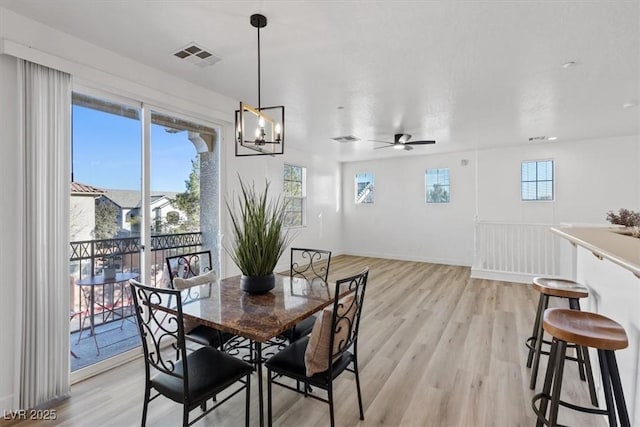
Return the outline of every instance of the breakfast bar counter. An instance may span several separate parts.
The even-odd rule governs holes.
[[[623,387],[632,425],[640,426],[640,243],[640,239],[624,234],[624,230],[619,228],[593,227],[553,227],[551,231],[571,243],[571,254],[575,275],[574,279],[588,288],[590,295],[582,309],[602,314],[620,323],[626,330],[629,341],[629,347],[616,353]],[[594,351],[592,358],[596,360]]]

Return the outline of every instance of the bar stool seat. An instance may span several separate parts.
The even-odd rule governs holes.
[[[554,297],[568,299],[569,307],[574,310],[580,310],[579,299],[589,297],[588,289],[575,281],[558,278],[537,277],[533,279],[532,286],[540,294],[538,307],[532,333],[525,343],[529,350],[526,367],[532,368],[530,380],[530,389],[534,390],[536,385],[539,365],[541,355],[549,355],[548,351],[543,350],[542,344],[551,345],[550,341],[544,340],[542,321],[543,314],[548,307],[550,297]],[[575,348],[575,357],[566,355],[566,359],[578,362],[580,379],[588,383],[591,401],[594,406],[598,405],[591,365],[587,348],[572,344],[570,347]]]
[[[533,279],[532,287],[539,292],[546,295],[564,298],[585,298],[589,296],[589,293],[587,288],[574,281],[565,279],[537,277]]]
[[[608,416],[609,426],[616,426],[616,408],[622,426],[630,426],[629,419],[614,351],[623,349],[628,346],[628,340],[626,332],[622,326],[613,320],[600,314],[560,308],[552,308],[545,311],[543,317],[543,329],[553,336],[553,340],[542,393],[535,395],[532,400],[532,407],[538,418],[536,426],[541,427],[545,424],[556,427],[559,405],[578,411]],[[563,373],[566,349],[569,342],[583,348],[589,347],[597,349],[602,379],[603,390],[605,397],[606,409],[597,409],[580,406],[560,400]],[[551,406],[549,410],[549,418],[545,419],[549,402]],[[540,407],[535,406],[540,400]]]
[[[571,310],[561,309],[550,309],[545,312],[544,321],[544,329],[553,336],[564,341],[588,347],[606,350],[619,350],[628,347],[628,338],[626,332],[623,327],[616,322],[600,314],[588,312],[582,312],[578,314]]]

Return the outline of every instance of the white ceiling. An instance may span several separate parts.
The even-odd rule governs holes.
[[[333,154],[342,161],[392,156],[408,156],[498,146],[526,144],[530,136],[556,136],[562,141],[640,134],[639,107],[623,108],[623,104],[640,102],[640,20],[638,1],[319,1],[0,0],[0,5],[95,44],[233,98],[257,105],[257,32],[248,22],[252,13],[264,13],[270,22],[261,32],[262,74],[262,105],[286,105],[287,144],[303,149]],[[201,68],[175,58],[171,53],[193,41],[211,50],[223,60],[211,67]],[[366,141],[370,139],[391,140],[395,132],[411,133],[415,139],[437,139],[437,145],[415,147],[414,151],[373,150],[381,144]],[[353,143],[336,143],[330,138],[350,134],[363,140]],[[575,67],[562,68],[567,61],[577,62]]]

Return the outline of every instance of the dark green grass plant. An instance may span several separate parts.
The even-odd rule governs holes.
[[[229,246],[224,245],[226,251],[245,276],[265,276],[273,273],[279,259],[291,240],[288,230],[283,226],[285,218],[285,203],[280,196],[272,199],[268,198],[270,183],[266,180],[264,192],[257,192],[254,184],[249,185],[239,178],[241,190],[233,204],[226,202],[232,226],[232,238]]]

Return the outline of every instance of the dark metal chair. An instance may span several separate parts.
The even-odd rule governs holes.
[[[334,426],[333,380],[346,370],[355,373],[360,419],[364,420],[357,359],[357,344],[359,325],[368,274],[368,268],[359,274],[336,281],[334,304],[331,309],[325,309],[322,314],[322,325],[313,331],[310,337],[305,337],[294,342],[266,361],[268,385],[268,416],[269,426],[272,426],[272,384],[277,384],[281,386],[329,404],[331,425]],[[327,358],[320,360],[325,363],[326,370],[307,375],[311,363],[306,355],[310,348],[312,354],[318,355],[322,352],[314,353],[314,348],[320,348],[324,346]],[[279,377],[287,377],[305,384],[304,391],[279,381]],[[327,391],[327,399],[307,393],[310,385]],[[341,300],[337,297],[347,290],[352,291]],[[329,332],[323,337],[322,328]]]
[[[331,251],[317,249],[299,248],[291,248],[290,269],[290,279],[293,280],[299,278],[306,280],[313,286],[319,286],[328,287],[327,282],[331,258]],[[288,330],[280,335],[291,343],[311,333],[316,320],[316,316],[311,316],[298,323]]]
[[[161,395],[183,405],[183,426],[191,425],[241,391],[246,389],[245,425],[249,426],[250,386],[251,365],[214,348],[205,346],[190,353],[186,352],[184,327],[180,291],[146,286],[132,279],[130,285],[143,346],[145,363],[145,392],[141,425],[145,427],[149,402]],[[206,402],[229,387],[239,382],[241,386],[206,411]],[[200,406],[204,412],[189,422],[189,412]],[[151,396],[152,389],[156,391],[156,395]]]
[[[165,258],[169,276],[169,288],[174,289],[173,282],[176,277],[187,279],[212,270],[212,262],[211,251],[202,251],[198,252],[167,257]],[[229,333],[223,332],[211,327],[203,325],[198,325],[187,333],[186,338],[192,342],[224,350],[224,344],[235,336]],[[186,294],[182,298],[183,302],[187,302],[200,296],[192,295],[191,290],[187,290]]]

